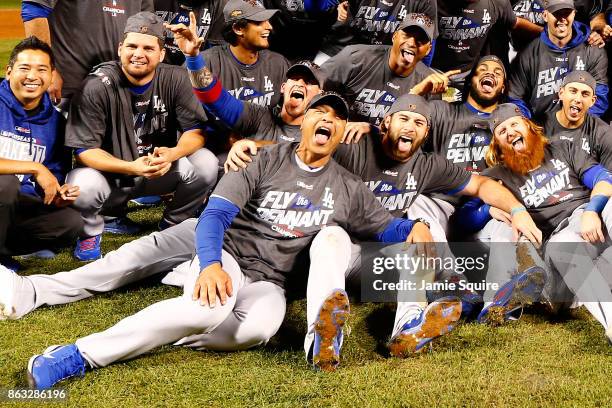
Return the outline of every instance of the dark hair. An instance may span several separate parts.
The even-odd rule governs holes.
[[[31,36],[24,39],[15,46],[12,51],[9,57],[8,66],[12,68],[15,63],[18,55],[22,52],[28,50],[37,50],[46,53],[49,57],[52,70],[55,68],[55,60],[53,52],[51,48],[48,44],[34,36]]]
[[[241,19],[236,21],[225,24],[223,28],[222,34],[222,38],[228,43],[233,46],[236,46],[238,42],[238,37],[234,31],[234,29],[242,29],[246,27],[250,21],[246,19]]]

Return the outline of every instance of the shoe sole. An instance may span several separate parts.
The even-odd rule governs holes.
[[[454,300],[440,300],[427,306],[424,312],[422,323],[419,330],[413,333],[401,333],[392,339],[388,345],[391,356],[404,358],[419,352],[423,347],[434,339],[447,333],[454,329],[461,317],[462,306],[460,299]]]
[[[518,309],[529,305],[538,300],[544,287],[546,274],[544,270],[540,267],[533,267],[512,279],[511,282],[514,281],[514,285],[509,285],[505,292],[500,294],[496,293],[491,306],[487,309],[487,313],[477,319],[481,323],[485,323],[494,326],[499,326],[510,320],[510,314]]]
[[[330,372],[335,370],[339,364],[339,355],[335,353],[334,346],[334,341],[339,333],[343,328],[350,313],[350,307],[347,295],[344,291],[338,290],[331,294],[324,302],[319,313],[318,319],[315,325],[315,342],[318,336],[320,343],[318,350],[318,354],[313,354],[313,363],[315,367],[322,371],[326,371]]]

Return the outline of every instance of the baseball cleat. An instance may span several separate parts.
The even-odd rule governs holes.
[[[85,362],[76,345],[72,344],[63,346],[56,345],[47,348],[43,354],[35,355],[31,357],[28,363],[28,382],[31,388],[40,389],[46,389],[50,388],[60,381],[77,375],[84,376],[85,370]]]
[[[487,323],[493,325],[499,325],[510,320],[516,320],[513,314],[524,307],[538,301],[544,288],[546,280],[546,272],[540,266],[533,266],[525,271],[515,276],[505,284],[495,293],[492,303],[482,310],[477,319],[479,323]]]
[[[324,371],[334,371],[340,363],[340,349],[342,345],[343,333],[343,327],[350,313],[350,307],[348,297],[346,293],[343,289],[335,289],[325,300],[322,305],[315,325],[315,332],[313,350],[313,364],[315,368]]]
[[[455,290],[426,290],[427,301],[431,303],[442,298],[452,296],[456,296],[460,298],[462,305],[462,310],[461,317],[466,320],[474,319],[482,309],[483,303],[483,298],[479,293],[469,288],[461,289],[461,283],[467,284],[468,282],[467,278],[462,274],[460,274],[446,270],[443,270],[437,278],[435,282],[443,282],[455,284]]]
[[[76,259],[82,261],[92,261],[101,258],[102,256],[100,245],[101,239],[101,235],[98,235],[84,239],[78,238],[77,243],[73,254]]]
[[[0,264],[0,320],[15,319],[17,318],[14,303],[15,290],[16,286],[16,281],[18,277],[16,273]]]
[[[400,332],[389,341],[388,346],[391,356],[398,357],[407,357],[421,350],[435,338],[445,334],[453,330],[461,317],[462,307],[462,302],[457,296],[449,296],[437,300],[431,303],[416,317],[405,324],[402,328]]]
[[[104,232],[113,234],[126,235],[133,235],[139,233],[142,228],[137,224],[126,217],[120,217],[112,219],[112,220],[104,223]]]

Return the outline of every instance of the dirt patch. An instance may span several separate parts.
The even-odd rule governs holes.
[[[23,38],[25,35],[22,20],[21,22],[20,9],[7,9],[5,10],[0,10],[0,39],[10,39]]]

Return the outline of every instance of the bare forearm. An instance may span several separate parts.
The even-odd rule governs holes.
[[[200,148],[204,147],[205,143],[205,137],[204,132],[200,129],[184,132],[179,139],[177,145],[174,149],[176,153],[176,156],[173,161],[178,159],[189,155],[195,152]]]
[[[26,37],[35,36],[50,45],[51,45],[51,39],[49,25],[47,18],[35,18],[24,23],[24,29]]]
[[[598,32],[602,30],[603,30],[606,25],[606,23],[604,13],[599,13],[592,18],[590,22],[590,27],[592,31],[596,31]]]
[[[482,182],[478,188],[476,195],[487,204],[500,209],[508,213],[514,208],[524,206],[509,190],[495,180],[487,179]]]
[[[99,148],[87,150],[77,155],[77,162],[91,168],[105,172],[130,175],[134,175],[132,167],[132,162],[122,160]]]
[[[612,184],[606,181],[601,181],[597,183],[596,183],[592,190],[590,198],[591,197],[592,198],[598,195],[602,195],[604,196],[611,197],[612,195]]]
[[[37,162],[27,161],[15,160],[0,158],[0,174],[4,175],[9,174],[34,174],[38,173],[43,165]]]

